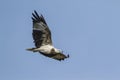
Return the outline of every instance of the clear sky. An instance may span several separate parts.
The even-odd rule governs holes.
[[[120,0],[0,0],[0,80],[120,80]],[[42,13],[45,18],[47,23],[52,31],[52,37],[54,45],[58,48],[63,50],[65,54],[69,54],[70,58],[60,62],[43,56],[38,53],[34,53],[24,50],[28,48],[34,47],[32,36],[32,22],[31,18],[33,10],[35,10],[39,13]]]

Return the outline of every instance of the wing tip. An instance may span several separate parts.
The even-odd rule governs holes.
[[[65,54],[64,57],[65,58],[57,59],[59,61],[64,61],[65,59],[70,57],[68,53],[67,57]]]
[[[42,14],[40,12],[40,15],[38,14],[36,10],[34,10],[32,14],[32,18],[33,22],[42,22],[46,24],[47,26],[47,24]]]
[[[67,58],[69,58],[70,57],[68,53]]]

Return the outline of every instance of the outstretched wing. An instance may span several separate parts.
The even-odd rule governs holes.
[[[54,56],[50,58],[52,58],[60,61],[66,59],[64,58],[69,58],[69,55],[67,55],[67,56],[61,53],[59,53]]]
[[[40,17],[36,11],[35,10],[33,14],[32,12],[33,18],[32,16],[33,24],[33,33],[32,33],[35,45],[37,48],[41,47],[43,45],[51,44],[52,46],[51,34],[50,29],[49,29],[45,20],[43,16],[41,14]]]
[[[67,55],[67,56],[61,53],[51,54],[45,54],[41,52],[39,52],[45,56],[49,57],[50,58],[54,58],[52,59],[59,60],[60,61],[66,59],[64,58],[69,58],[69,55]]]

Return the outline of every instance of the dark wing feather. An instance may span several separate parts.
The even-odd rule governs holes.
[[[35,45],[37,48],[43,45],[51,44],[52,46],[51,33],[44,18],[41,14],[40,17],[36,11],[35,10],[33,14],[32,12],[33,18],[32,16],[33,24],[33,33],[32,33]]]
[[[52,58],[60,61],[66,59],[64,58],[69,58],[69,55],[67,55],[67,56],[61,53],[59,53],[54,56],[50,58]]]
[[[66,59],[64,58],[69,58],[69,55],[67,55],[67,56],[61,53],[51,54],[45,54],[41,52],[40,51],[41,54],[50,58],[52,58],[56,60],[60,60],[59,61]]]

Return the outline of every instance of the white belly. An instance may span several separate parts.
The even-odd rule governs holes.
[[[52,48],[55,48],[53,46],[49,45],[46,45],[42,46],[38,49],[42,52],[48,54],[50,53]]]

